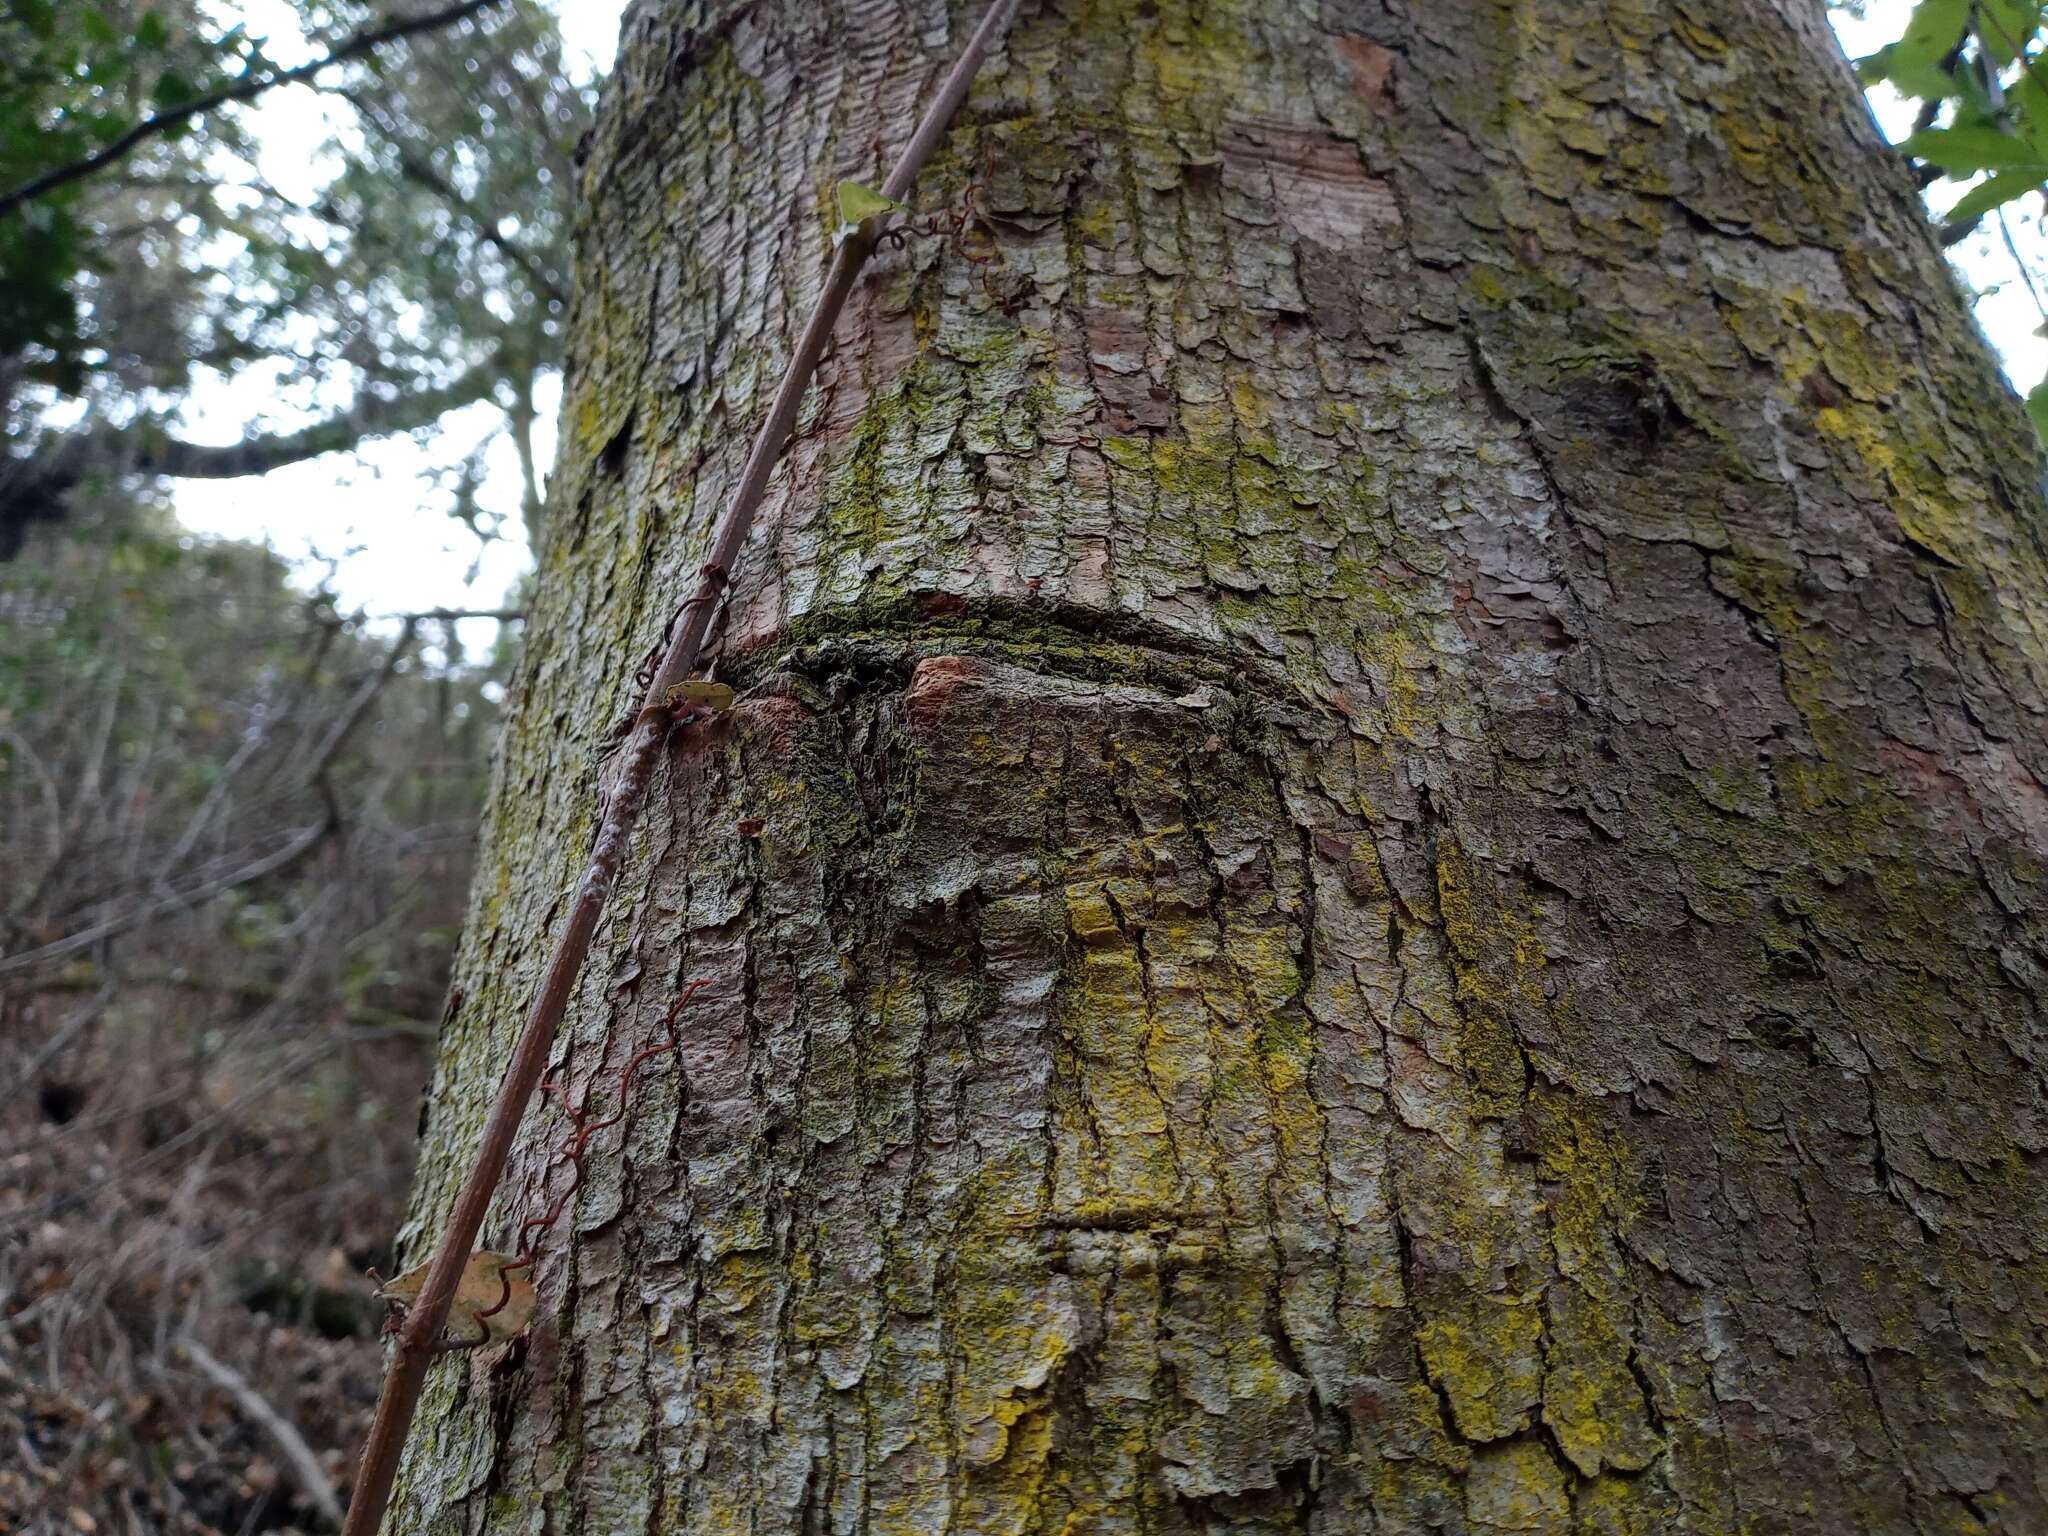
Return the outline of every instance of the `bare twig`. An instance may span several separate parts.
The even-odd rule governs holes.
[[[716,527],[696,591],[683,607],[680,623],[644,695],[570,914],[557,940],[425,1280],[401,1328],[356,1482],[342,1536],[374,1536],[383,1519],[400,1458],[454,1293],[501,1178],[527,1104],[543,1076],[552,1042],[621,866],[670,731],[683,723],[669,697],[697,666],[704,638],[776,461],[791,433],[800,403],[856,278],[879,237],[879,221],[868,221],[841,242],[834,253],[822,291],[755,439],[735,497]],[[1018,0],[993,0],[884,184],[882,195],[900,202],[963,101],[985,55],[1004,35]]]
[[[33,179],[0,196],[0,218],[10,214],[25,203],[120,160],[139,145],[191,119],[227,105],[251,99],[279,85],[312,78],[333,65],[370,53],[383,44],[446,26],[498,4],[505,0],[464,0],[431,13],[395,20],[359,32],[321,57],[290,69],[270,69],[246,76],[228,86],[146,117],[103,148]]]
[[[2017,245],[2006,217],[2003,207],[1995,210],[2004,244],[2019,276],[2041,318],[2048,324],[2048,303],[2044,303],[2043,297]]]
[[[399,667],[415,636],[419,620],[409,616],[377,672],[364,682],[331,723],[296,778],[300,789],[320,791],[328,813],[322,820],[295,833],[283,846],[217,877],[197,881],[182,889],[170,889],[165,881],[172,863],[165,862],[150,899],[68,936],[0,960],[0,977],[70,955],[157,918],[189,908],[228,890],[278,872],[306,853],[342,822],[325,775],[335,755]],[[206,814],[210,806],[202,805],[200,815]],[[182,845],[173,860],[183,857]]]
[[[0,1088],[0,1105],[9,1102],[27,1089],[48,1065],[105,1013],[118,988],[118,979],[110,975],[99,984],[93,996],[51,1036],[25,1065],[11,1085]]]
[[[55,841],[52,856],[33,881],[21,881],[25,894],[8,914],[10,927],[19,928],[21,919],[34,910],[83,838],[100,803],[100,778],[122,702],[123,669],[117,666],[105,690],[105,700],[83,768],[70,775],[74,787],[71,803],[64,816],[61,837]]]
[[[277,849],[223,875],[175,891],[58,940],[0,960],[0,976],[12,974],[85,949],[156,918],[189,908],[228,890],[282,870],[311,849],[334,828],[335,821],[332,816],[299,831]]]
[[[370,706],[395,674],[415,636],[418,621],[408,616],[401,628],[401,633],[376,673],[363,684],[332,723],[328,732],[314,751],[301,775],[301,781],[310,787],[322,777],[333,758]]]
[[[48,858],[51,866],[61,861],[63,849],[63,829],[61,797],[55,777],[25,737],[9,725],[0,724],[0,741],[12,749],[35,778],[43,799],[43,820],[47,828]]]
[[[187,1335],[178,1340],[179,1348],[199,1371],[231,1397],[242,1414],[271,1439],[310,1502],[327,1524],[339,1526],[344,1518],[342,1507],[323,1469],[297,1428],[260,1394],[242,1375],[210,1353],[198,1340]]]
[[[270,699],[266,696],[257,702],[253,719],[236,750],[219,772],[172,849],[161,862],[155,883],[158,894],[168,889],[169,879],[204,834],[240,772],[268,740],[271,721]]]

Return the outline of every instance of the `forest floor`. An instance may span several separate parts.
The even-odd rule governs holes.
[[[151,509],[117,502],[36,535],[0,572],[0,1177],[0,1532],[194,1536],[332,1528],[381,1378],[380,1315],[365,1270],[394,1271],[390,1249],[411,1177],[420,1102],[467,890],[507,655],[464,660],[450,630],[374,625],[294,586],[278,558],[253,546],[195,540]]]
[[[264,1114],[236,1114],[233,1131],[191,1157],[224,1089],[217,1078],[150,1108],[95,1118],[94,1100],[124,1076],[104,1056],[89,1055],[64,1077],[12,1097],[0,1117],[0,1303],[0,1532],[228,1534],[329,1529],[347,1494],[347,1470],[366,1430],[380,1379],[379,1316],[364,1269],[383,1261],[409,1175],[409,1135],[349,1136],[303,1087],[280,1095]],[[371,1117],[407,1131],[428,1057],[416,1041],[355,1068],[395,1114]]]

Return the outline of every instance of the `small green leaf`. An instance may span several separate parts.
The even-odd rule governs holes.
[[[1971,0],[1919,0],[1900,40],[1859,63],[1859,69],[1872,79],[1888,79],[1905,94],[1936,99],[1955,93],[1955,78],[1941,67],[1942,62],[1962,38],[1970,17]]]
[[[857,233],[866,221],[905,208],[903,204],[887,197],[859,182],[843,180],[834,183],[834,200],[839,223],[834,231],[834,245]]]
[[[2041,187],[2042,176],[2018,171],[2009,171],[1991,176],[1965,194],[1943,217],[1950,222],[1968,221]]]
[[[672,686],[665,692],[664,701],[671,709],[704,708],[715,713],[730,708],[736,697],[735,690],[727,685],[700,679],[690,679]]]
[[[2039,26],[2042,8],[2037,0],[1978,0],[1977,18],[1979,39],[1986,52],[2001,67],[2011,63],[2017,55],[2016,49],[2023,50]]]
[[[2044,443],[2048,443],[2048,380],[2044,380],[2029,392],[2025,402],[2027,411],[2037,433]]]
[[[1898,146],[1904,153],[1929,162],[1951,176],[1960,177],[1987,170],[2027,170],[2038,179],[2048,175],[2048,162],[2027,142],[1990,127],[1960,126],[1917,131]]]

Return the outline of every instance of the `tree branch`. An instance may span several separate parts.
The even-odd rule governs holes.
[[[427,189],[470,224],[480,237],[523,273],[540,297],[567,307],[567,296],[527,250],[503,236],[496,221],[473,206],[430,162],[415,152],[380,106],[366,99],[362,92],[343,89],[335,92],[354,107],[364,122],[374,127],[397,154],[401,174]]]
[[[179,1338],[179,1346],[198,1371],[231,1397],[244,1416],[269,1436],[314,1508],[329,1525],[340,1525],[344,1511],[324,1470],[299,1431],[240,1374],[211,1354],[197,1339],[187,1335]]]
[[[257,436],[226,445],[196,444],[172,437],[156,424],[71,433],[46,452],[12,460],[0,458],[0,560],[12,558],[30,523],[61,518],[67,498],[87,476],[97,471],[193,479],[220,479],[256,475],[331,452],[344,451],[369,438],[427,427],[451,410],[493,397],[505,370],[503,357],[495,354],[446,384],[386,397],[363,394],[349,407],[298,431]]]
[[[277,86],[311,78],[331,66],[367,54],[386,43],[452,24],[505,0],[464,0],[418,17],[396,19],[358,33],[319,58],[289,69],[270,69],[145,118],[109,144],[87,156],[54,169],[0,195],[0,217],[5,217],[30,201],[122,159],[142,143],[221,106],[249,100]]]
[[[219,446],[194,444],[157,432],[144,434],[130,468],[134,471],[176,478],[217,479],[262,474],[278,467],[350,448],[367,437],[389,435],[429,425],[451,410],[492,396],[504,372],[504,360],[495,354],[446,384],[387,397],[360,394],[352,406],[298,431],[257,437]]]
[[[448,621],[468,619],[488,619],[503,623],[524,622],[527,616],[525,609],[511,608],[467,608],[437,607],[431,609],[375,615],[379,618],[412,621]]]

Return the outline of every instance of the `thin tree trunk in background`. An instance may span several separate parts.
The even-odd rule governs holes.
[[[677,748],[557,1049],[566,1082],[602,1106],[686,979],[708,978],[679,1053],[592,1144],[582,1190],[539,1265],[540,1319],[523,1345],[437,1367],[390,1529],[565,1532],[2030,1532],[2048,1528],[2042,966],[2048,962],[2048,574],[2037,456],[1822,22],[1807,0],[1527,5],[1036,1],[920,183],[919,207],[979,209],[966,235],[914,238],[858,289],[736,582],[722,665],[748,696]],[[569,387],[519,696],[504,745],[407,1243],[424,1252],[459,1177],[597,814],[588,757],[695,571],[827,255],[830,181],[880,175],[959,40],[943,4],[641,3],[589,152]],[[546,1200],[559,1119],[537,1110],[493,1241]]]

